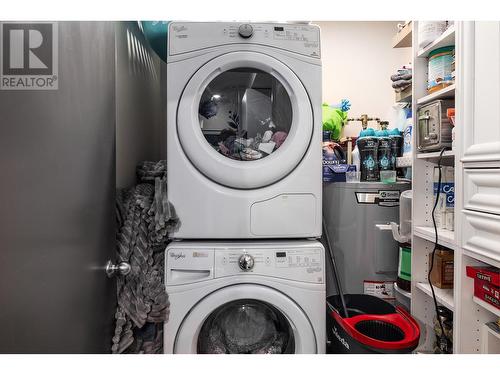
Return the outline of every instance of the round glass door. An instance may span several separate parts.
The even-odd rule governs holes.
[[[202,94],[199,107],[199,115],[200,127],[207,142],[219,153],[231,159],[243,161],[254,161],[264,158],[278,150],[286,140],[292,124],[293,111],[289,95],[281,82],[271,74],[254,68],[236,68],[222,73],[210,82]]]
[[[257,52],[231,52],[212,59],[195,72],[185,87],[179,102],[177,114],[177,132],[182,149],[193,166],[209,179],[224,186],[239,189],[251,189],[263,187],[274,183],[290,174],[302,160],[310,145],[313,129],[313,120],[311,103],[304,87],[295,74],[283,63],[268,55]]]
[[[198,337],[197,352],[201,354],[290,354],[295,352],[294,338],[293,331],[286,317],[274,307],[262,301],[242,299],[230,302],[218,308],[207,318],[202,327]]]

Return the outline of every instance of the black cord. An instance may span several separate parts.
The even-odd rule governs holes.
[[[431,282],[431,273],[433,269],[434,263],[434,258],[436,251],[438,247],[438,234],[436,222],[435,217],[435,212],[440,196],[442,175],[441,170],[441,164],[443,155],[446,149],[444,147],[439,154],[438,165],[438,181],[436,198],[434,204],[432,211],[432,218],[435,234],[435,240],[431,258],[431,263],[429,268],[427,277],[431,290],[435,308],[436,316],[441,330],[441,334],[439,340],[439,344],[441,351],[447,351],[447,341],[444,330],[439,311],[437,299],[435,293],[434,288]]]

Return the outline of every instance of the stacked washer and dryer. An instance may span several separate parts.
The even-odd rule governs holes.
[[[325,353],[325,252],[317,238],[321,237],[322,217],[321,125],[321,81],[320,32],[317,26],[304,24],[172,22],[169,26],[167,69],[167,136],[168,194],[181,223],[166,251],[165,281],[171,304],[170,317],[164,328],[164,349],[166,353]]]

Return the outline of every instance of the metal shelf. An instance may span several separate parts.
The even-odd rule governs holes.
[[[434,286],[434,290],[436,297],[437,301],[442,305],[453,311],[454,311],[453,289],[441,289]],[[426,282],[420,282],[416,284],[417,288],[432,298],[432,293],[430,285]]]
[[[440,36],[431,43],[418,51],[417,57],[428,57],[429,53],[435,49],[452,45],[455,45],[455,27],[456,26],[452,25]]]
[[[455,239],[455,235],[454,231],[450,231],[445,229],[438,229],[438,244],[445,247],[455,250],[456,248]],[[414,228],[414,235],[418,237],[422,238],[431,242],[435,242],[435,233],[433,227],[419,226]]]
[[[456,88],[455,84],[453,84],[449,86],[437,91],[427,95],[417,100],[417,104],[422,105],[420,104],[425,104],[434,100],[443,99],[447,99],[454,98],[455,94],[455,88]]]

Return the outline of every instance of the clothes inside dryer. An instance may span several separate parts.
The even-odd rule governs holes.
[[[260,159],[275,152],[285,141],[290,130],[292,121],[292,108],[289,95],[280,81],[270,74],[257,69],[239,68],[226,71],[216,77],[213,81],[209,83],[201,98],[199,108],[199,119],[201,129],[206,139],[216,151],[232,159],[248,161]]]
[[[216,309],[204,323],[200,332],[198,342],[198,353],[205,354],[244,354],[248,353],[257,354],[289,354],[295,352],[293,332],[285,316],[275,308],[266,303],[256,300],[236,300],[228,303]]]

